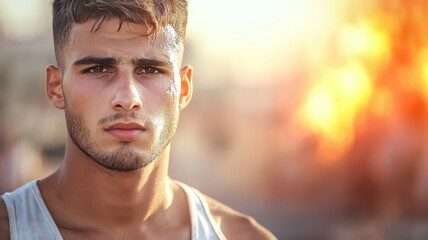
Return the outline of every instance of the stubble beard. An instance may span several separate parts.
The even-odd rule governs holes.
[[[163,127],[159,126],[155,126],[151,121],[146,123],[151,126],[153,131],[161,131],[158,138],[153,140],[152,146],[147,150],[143,152],[138,152],[131,147],[129,143],[125,142],[122,142],[120,148],[116,150],[101,150],[90,138],[90,133],[89,129],[81,118],[70,111],[66,104],[65,109],[66,124],[69,136],[75,145],[87,156],[98,164],[105,168],[110,170],[123,172],[128,171],[133,171],[141,169],[152,163],[171,141],[171,140],[175,133],[178,123],[178,111],[176,114],[169,112],[163,115],[165,123]],[[153,129],[157,127],[162,129]]]

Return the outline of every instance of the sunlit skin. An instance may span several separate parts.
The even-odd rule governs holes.
[[[69,135],[72,141],[79,149],[105,167],[114,170],[135,170],[149,164],[168,144],[175,131],[178,120],[179,110],[179,101],[184,104],[178,95],[181,85],[178,64],[182,49],[177,38],[170,27],[160,33],[157,42],[150,43],[148,38],[144,38],[146,48],[142,51],[141,44],[145,29],[135,30],[128,23],[125,27],[130,28],[128,34],[117,33],[117,25],[111,24],[111,28],[104,27],[96,33],[105,35],[98,38],[87,38],[85,34],[91,36],[92,32],[82,29],[85,25],[76,27],[73,32],[77,36],[66,49],[65,55],[69,51],[70,60],[64,63],[63,83],[61,100],[55,107],[65,108]],[[191,71],[186,66],[182,71]],[[103,42],[109,42],[109,46],[104,46]],[[190,92],[187,88],[184,92]],[[187,82],[184,87],[188,86]]]
[[[42,192],[45,197],[57,199],[48,206],[64,237],[68,235],[75,236],[73,229],[82,229],[81,234],[87,232],[94,237],[103,232],[102,239],[133,238],[140,236],[150,237],[152,233],[144,231],[144,227],[152,227],[156,230],[156,223],[162,223],[181,232],[184,240],[189,233],[188,216],[183,194],[174,194],[175,185],[166,177],[169,152],[169,141],[173,133],[175,127],[179,112],[189,101],[191,94],[191,68],[187,66],[179,70],[181,51],[172,41],[177,41],[170,31],[163,30],[152,44],[148,37],[142,37],[146,32],[145,26],[134,24],[124,24],[118,33],[118,21],[109,21],[94,34],[90,30],[94,22],[90,21],[73,27],[69,43],[64,51],[64,66],[60,69],[50,66],[47,70],[47,94],[52,104],[59,109],[65,109],[67,115],[73,115],[84,123],[88,140],[95,151],[111,155],[118,153],[123,156],[115,160],[125,165],[133,165],[133,156],[141,155],[143,163],[130,172],[110,170],[100,165],[89,156],[67,134],[67,146],[64,163],[56,173],[39,183]],[[184,216],[180,221],[170,222],[171,215]],[[55,214],[58,208],[62,208],[60,216]],[[171,208],[174,204],[180,204],[175,208]],[[70,125],[69,117],[66,125]]]
[[[191,239],[191,222],[187,200],[184,192],[179,185],[168,177],[168,165],[171,139],[177,126],[180,111],[189,103],[192,93],[192,69],[189,65],[180,68],[183,51],[183,46],[174,29],[166,24],[153,39],[146,36],[147,26],[125,22],[119,30],[119,20],[108,20],[97,32],[90,32],[95,21],[73,25],[68,43],[63,52],[62,67],[48,66],[46,72],[46,92],[52,106],[65,111],[68,132],[66,142],[66,150],[63,163],[56,172],[38,182],[42,195],[50,212],[64,239]],[[275,239],[272,234],[249,217],[237,212],[206,196],[211,213],[228,239]],[[0,200],[0,239],[9,239],[8,220],[5,205]]]

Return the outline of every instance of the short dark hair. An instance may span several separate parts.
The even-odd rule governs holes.
[[[89,20],[97,20],[92,29],[94,32],[98,30],[106,20],[117,18],[119,21],[118,31],[124,21],[141,24],[146,24],[149,29],[147,35],[151,35],[158,32],[165,25],[170,24],[178,34],[184,45],[185,34],[187,22],[187,0],[53,0],[52,6],[53,16],[53,22],[52,24],[56,59],[59,66],[63,65],[62,53],[68,41],[72,26],[75,23],[79,24],[87,22]]]

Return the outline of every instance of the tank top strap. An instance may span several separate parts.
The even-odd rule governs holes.
[[[44,202],[37,184],[37,180],[35,180],[28,183],[11,193],[6,193],[1,196],[5,203],[8,213],[11,237],[11,240],[25,239],[44,240],[63,240],[63,239]]]
[[[214,219],[210,210],[209,209],[208,204],[204,196],[197,190],[181,182],[177,182],[184,191],[186,193],[190,214],[192,229],[192,240],[224,240],[226,239],[220,228]]]

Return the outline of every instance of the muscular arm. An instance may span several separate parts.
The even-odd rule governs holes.
[[[8,217],[7,210],[4,202],[3,199],[0,198],[0,239],[4,239],[6,240],[10,239],[10,234]]]
[[[211,212],[216,221],[220,226],[222,231],[227,239],[236,240],[272,240],[277,239],[271,232],[262,226],[258,223],[251,217],[247,215],[238,212],[215,200],[205,196],[206,198]]]

